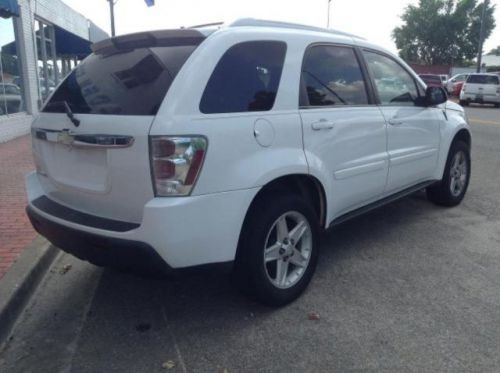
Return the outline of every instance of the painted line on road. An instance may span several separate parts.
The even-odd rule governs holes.
[[[480,119],[472,118],[469,117],[469,122],[484,124],[496,125],[500,125],[500,121],[496,121],[484,120]]]

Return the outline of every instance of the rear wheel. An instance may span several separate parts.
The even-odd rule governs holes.
[[[494,104],[495,108],[500,108],[500,103],[496,103]]]
[[[318,254],[318,219],[312,207],[301,198],[295,195],[274,195],[270,198],[264,198],[253,206],[242,233],[236,264],[236,274],[243,289],[254,296],[263,303],[275,306],[287,304],[297,298],[306,288],[315,270]]]
[[[456,141],[451,146],[442,180],[436,184],[429,187],[426,190],[429,200],[439,205],[448,206],[457,206],[462,200],[467,190],[470,178],[471,163],[470,162],[470,150],[468,145],[461,141]]]

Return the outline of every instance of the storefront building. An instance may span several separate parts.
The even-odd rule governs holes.
[[[90,21],[59,0],[0,0],[0,142],[4,142],[29,132],[31,120],[60,81],[84,58],[91,52],[90,45],[109,36]]]

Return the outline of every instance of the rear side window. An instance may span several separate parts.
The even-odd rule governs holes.
[[[286,52],[286,43],[278,41],[251,41],[237,44],[228,49],[217,64],[206,86],[200,102],[200,111],[205,114],[262,111],[268,111],[272,109],[277,94]]]
[[[69,75],[59,87],[43,110],[44,112],[65,113],[65,101],[74,113],[129,115],[155,115],[173,80],[196,46],[183,46],[141,48],[105,55],[92,54],[73,71]]]
[[[352,105],[359,105],[368,104],[368,96],[362,72],[359,64],[353,49],[348,47],[319,45],[307,48],[304,58],[302,69],[302,83],[305,87],[308,103],[301,102],[300,106],[311,106]]]
[[[470,75],[468,79],[467,78],[467,83],[478,84],[489,84],[498,85],[499,83],[499,79],[497,76],[487,75]]]

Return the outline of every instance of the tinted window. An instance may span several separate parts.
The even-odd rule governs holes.
[[[376,53],[365,51],[364,53],[367,64],[373,78],[380,100],[382,104],[397,105],[413,103],[418,96],[417,86],[412,76],[400,65],[392,59]]]
[[[424,82],[428,82],[439,83],[437,84],[441,83],[441,78],[439,76],[429,75],[420,75],[420,76]]]
[[[286,52],[286,43],[274,41],[256,41],[237,44],[226,51],[216,66],[205,88],[200,104],[200,111],[204,113],[223,113],[257,111],[268,111],[273,107],[281,76]]]
[[[43,111],[60,113],[64,112],[64,101],[66,101],[74,113],[137,115],[155,115],[174,78],[184,63],[197,46],[176,46],[172,47],[140,48],[129,51],[107,55],[100,55],[92,54],[73,71],[64,81],[54,94]]]
[[[368,103],[368,97],[364,80],[359,64],[353,49],[348,47],[330,46],[325,46],[319,45],[307,49],[304,59],[302,71],[302,81],[305,87],[307,93],[308,103],[301,103],[301,106],[307,105],[312,106],[349,105],[360,105]]]
[[[499,80],[497,76],[487,75],[470,75],[467,81],[467,83],[480,84],[490,84],[497,85],[499,84]]]

